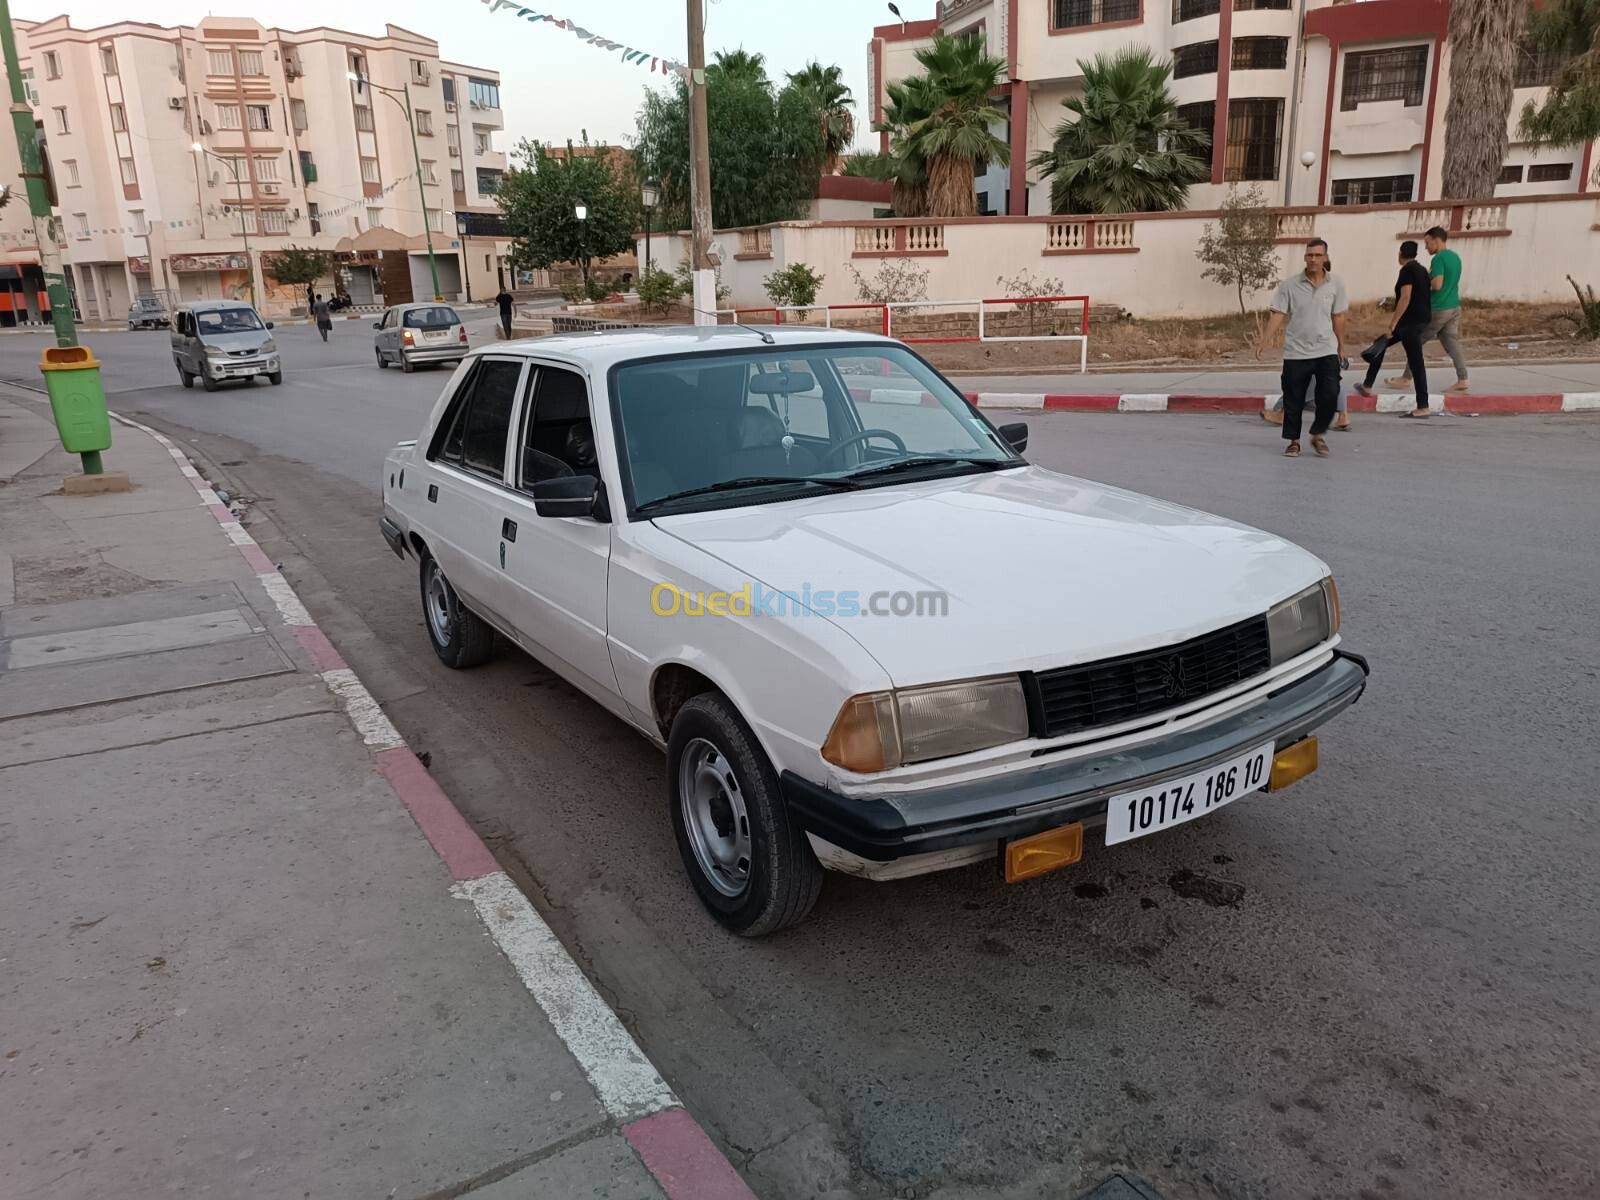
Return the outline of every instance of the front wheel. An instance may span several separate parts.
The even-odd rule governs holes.
[[[704,693],[686,702],[673,720],[668,742],[668,788],[672,823],[681,854],[697,894],[719,922],[740,936],[759,937],[797,924],[810,912],[820,892],[822,871],[805,834],[789,815],[775,771],[751,731],[727,699],[715,693]]]
[[[281,370],[277,372],[272,372],[268,374],[269,383],[275,386],[281,385],[283,380],[283,374]]]
[[[195,377],[180,366],[178,370],[182,386],[187,389],[192,389]]]
[[[218,391],[218,384],[208,372],[202,372],[199,377],[205,391],[210,393]]]
[[[387,369],[388,363],[380,347],[375,349],[375,353],[377,365],[380,369]]]
[[[494,635],[492,628],[461,604],[457,594],[432,556],[424,556],[420,571],[421,593],[425,624],[433,649],[442,662],[453,669],[463,669],[479,665],[492,655]]]

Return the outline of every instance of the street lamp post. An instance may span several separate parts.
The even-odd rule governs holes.
[[[651,223],[653,212],[659,202],[659,182],[652,177],[643,182],[641,190],[641,202],[644,214],[645,250],[644,274],[648,274],[651,268]]]
[[[587,206],[583,204],[576,204],[574,211],[580,227],[579,238],[579,259],[580,277],[583,283],[586,299],[588,290],[588,279],[587,272],[584,267],[584,252],[586,248],[586,236]]]
[[[428,214],[428,208],[409,88],[395,89],[376,84],[353,71],[348,71],[347,77],[358,84],[358,93],[362,84],[386,95],[402,107],[408,127],[418,184],[434,300],[443,301]],[[397,91],[403,95],[403,101],[395,95]]]
[[[248,292],[253,307],[256,303],[256,294],[254,284],[254,271],[251,259],[248,232],[248,219],[244,201],[241,178],[233,161],[214,153],[197,141],[191,144],[191,150],[198,155],[214,158],[228,168],[236,185],[236,191],[241,219],[241,234],[243,239]]]

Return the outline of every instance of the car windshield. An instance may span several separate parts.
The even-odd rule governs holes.
[[[635,511],[678,511],[780,500],[848,486],[884,486],[933,474],[969,473],[1021,464],[965,398],[905,348],[858,344],[764,349],[738,354],[697,354],[623,365],[613,372],[612,385],[621,422],[619,452],[627,464]]]
[[[262,330],[264,327],[258,315],[250,308],[204,311],[196,313],[197,330],[202,334],[227,334]]]
[[[431,306],[409,310],[404,314],[403,325],[407,327],[426,330],[448,328],[461,322],[455,310],[447,306]]]

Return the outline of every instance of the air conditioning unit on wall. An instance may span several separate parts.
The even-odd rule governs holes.
[[[274,196],[279,193],[279,185],[275,183],[262,183],[261,190],[264,195]]]
[[[185,101],[183,97],[168,97],[168,107],[173,110],[180,111],[184,109],[185,105]]]

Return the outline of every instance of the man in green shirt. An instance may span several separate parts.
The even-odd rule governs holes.
[[[1452,393],[1463,393],[1469,390],[1468,371],[1460,346],[1460,307],[1459,288],[1462,266],[1459,256],[1447,246],[1449,234],[1445,228],[1436,225],[1425,233],[1424,240],[1431,257],[1430,266],[1432,315],[1422,334],[1423,343],[1436,337],[1456,368],[1457,381],[1446,390]],[[1413,386],[1409,373],[1385,381],[1389,386],[1404,389]]]

